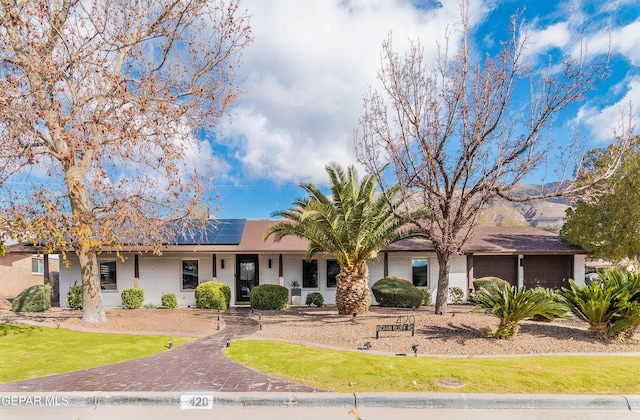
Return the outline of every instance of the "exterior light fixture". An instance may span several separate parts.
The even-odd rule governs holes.
[[[173,348],[173,343],[171,337],[168,342],[168,348],[171,349]]]

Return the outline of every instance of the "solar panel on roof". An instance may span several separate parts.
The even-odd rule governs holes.
[[[242,238],[246,222],[246,219],[220,219],[216,220],[208,220],[203,224],[196,223],[185,230],[183,223],[176,227],[175,237],[172,243],[179,245],[238,245]]]

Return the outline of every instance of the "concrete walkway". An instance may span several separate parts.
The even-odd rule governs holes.
[[[264,374],[234,362],[225,356],[221,351],[227,342],[248,336],[257,331],[258,323],[249,316],[250,309],[242,308],[231,308],[224,314],[225,328],[216,334],[149,357],[86,370],[10,383],[0,384],[0,391],[41,392],[86,392],[99,391],[112,392],[116,391],[137,392],[304,392],[321,392],[321,390],[290,382]]]

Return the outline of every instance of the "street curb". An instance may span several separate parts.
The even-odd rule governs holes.
[[[106,406],[114,407],[123,406],[147,406],[181,408],[187,398],[194,397],[207,397],[205,408],[229,407],[264,408],[282,408],[286,407],[305,408],[382,408],[451,409],[502,409],[601,410],[640,411],[640,395],[575,395],[553,394],[480,394],[448,393],[360,393],[356,394],[336,393],[209,393],[205,392],[177,393],[142,392],[136,393],[100,392],[34,393],[9,392],[0,394],[0,409],[28,407],[49,408],[64,408]]]

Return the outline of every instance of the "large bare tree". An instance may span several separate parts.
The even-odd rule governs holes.
[[[451,256],[462,253],[483,207],[498,197],[521,201],[567,194],[575,189],[571,182],[557,182],[558,188],[533,195],[516,197],[511,189],[526,176],[543,166],[553,150],[551,141],[545,137],[556,115],[569,105],[578,101],[608,74],[608,56],[588,58],[586,52],[540,69],[529,68],[525,59],[527,39],[517,31],[517,15],[512,19],[511,38],[504,42],[496,56],[475,51],[469,38],[468,2],[462,2],[459,29],[463,35],[457,45],[449,45],[450,32],[444,45],[438,45],[438,59],[432,63],[426,62],[423,48],[415,42],[402,57],[393,50],[391,37],[383,44],[382,65],[379,74],[382,90],[372,89],[364,98],[364,111],[356,137],[358,157],[371,174],[377,174],[385,164],[390,163],[392,183],[398,182],[408,205],[396,210],[397,216],[418,227],[433,243],[439,266],[435,312],[441,314],[446,313]],[[594,181],[611,175],[620,162],[621,151],[628,147],[630,131],[628,127],[615,135],[618,146],[610,149],[614,156]],[[556,167],[563,174],[572,174],[566,165],[580,164],[579,147],[575,143],[565,151],[563,164]],[[428,217],[414,217],[414,208],[426,210]],[[515,94],[530,93],[525,103],[519,102]],[[378,180],[384,188],[386,178],[382,177]]]
[[[75,250],[82,274],[85,321],[103,323],[106,319],[100,289],[97,255],[106,248],[117,250],[127,242],[148,245],[151,250],[172,235],[165,222],[185,215],[199,201],[207,182],[206,164],[196,165],[200,142],[215,130],[219,119],[238,96],[235,76],[243,48],[251,40],[248,16],[235,0],[0,0],[0,154],[0,238],[31,239],[49,251]]]

